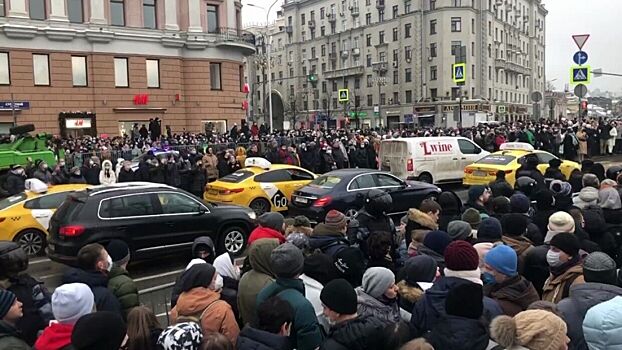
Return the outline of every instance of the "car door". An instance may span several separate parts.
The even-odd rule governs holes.
[[[265,196],[271,202],[271,210],[281,211],[286,210],[293,191],[286,190],[286,184],[292,181],[292,177],[288,169],[275,169],[255,176],[254,181],[258,183]],[[289,191],[289,195],[285,193]]]
[[[463,174],[464,168],[480,159],[482,155],[481,156],[482,149],[470,140],[464,139],[457,139],[460,152],[453,157],[454,161],[458,161],[459,167],[455,167],[455,174],[453,173],[454,178],[462,178]]]
[[[179,244],[191,242],[197,237],[207,235],[212,236],[216,228],[210,226],[205,224],[205,217],[210,214],[206,206],[188,195],[183,193],[170,191],[171,192],[158,192],[156,195],[157,201],[161,208],[162,216],[168,229],[167,240],[172,244]]]
[[[549,161],[553,160],[551,159],[556,159],[556,157],[551,154],[544,152],[536,152],[536,153],[538,160],[538,165],[537,167],[539,171],[543,174],[545,173],[549,166]]]
[[[349,195],[344,198],[344,208],[337,208],[345,213],[344,214],[348,215],[347,210],[358,210],[364,206],[365,199],[370,189],[377,187],[376,182],[372,174],[362,174],[357,176],[351,180],[348,186],[347,191]]]
[[[393,203],[392,213],[397,213],[406,212],[410,208],[411,204],[408,197],[408,191],[404,191],[407,187],[405,183],[393,175],[381,173],[377,173],[373,175],[373,176],[377,185],[379,189],[386,191],[391,195]]]
[[[291,196],[293,192],[301,188],[310,183],[314,179],[314,175],[306,171],[300,169],[292,168],[287,170],[290,175],[290,181],[286,181],[277,185],[283,192],[289,201],[291,201]]]
[[[67,197],[72,192],[63,192],[59,193],[56,193],[45,195],[29,200],[24,203],[24,208],[29,209],[32,216],[45,230],[48,230],[50,219],[54,212]]]

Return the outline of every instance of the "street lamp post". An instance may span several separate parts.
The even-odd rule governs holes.
[[[373,70],[376,74],[376,77],[372,80],[378,85],[378,114],[380,127],[382,127],[381,103],[381,86],[386,85],[386,80],[384,76],[388,69],[387,66],[387,62],[381,62],[376,62],[372,64]]]

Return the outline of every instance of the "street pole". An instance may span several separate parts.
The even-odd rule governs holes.
[[[269,14],[272,8],[277,2],[279,0],[275,0],[270,6],[266,14],[266,33],[268,37],[268,53],[267,57],[268,61],[268,79],[269,101],[269,114],[270,132],[273,132],[273,120],[272,95],[271,72],[271,37],[268,33],[269,23]]]
[[[460,86],[458,87],[459,99],[459,113],[458,128],[462,129],[462,103],[463,99],[462,86]]]
[[[15,127],[17,126],[16,115],[15,106],[14,95],[15,94],[11,93],[11,109],[12,113],[13,125]]]

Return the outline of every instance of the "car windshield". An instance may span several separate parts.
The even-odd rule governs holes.
[[[20,202],[26,199],[27,195],[23,192],[21,193],[13,196],[0,200],[0,210],[6,209],[10,206]]]
[[[506,165],[516,159],[516,157],[508,155],[489,155],[477,161],[477,164],[498,165]]]
[[[238,183],[243,181],[254,175],[254,173],[246,170],[239,170],[235,172],[218,179],[220,181],[231,183]]]
[[[333,188],[338,184],[341,182],[341,178],[336,176],[328,175],[324,175],[319,177],[312,181],[309,185],[311,186],[325,188]]]

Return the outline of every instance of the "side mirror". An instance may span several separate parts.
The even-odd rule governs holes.
[[[198,207],[198,214],[196,215],[202,215],[206,213],[206,211],[204,207],[200,205]]]

